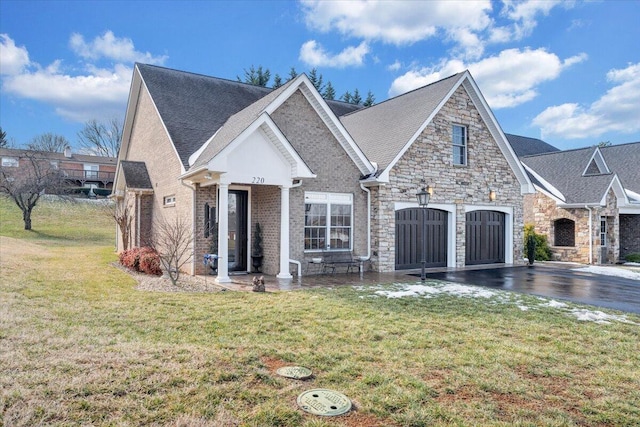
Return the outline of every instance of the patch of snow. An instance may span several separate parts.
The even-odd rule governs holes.
[[[616,321],[625,323],[636,324],[636,323],[627,320],[626,316],[621,316],[608,314],[597,310],[593,311],[586,309],[581,309],[575,308],[571,310],[571,314],[575,316],[578,320],[583,321],[592,321],[598,323],[604,324],[608,324],[612,321]]]
[[[640,280],[640,273],[622,268],[618,267],[602,266],[588,266],[586,267],[573,269],[573,271],[598,274],[605,275],[620,277],[635,280]]]
[[[459,297],[492,299],[486,302],[493,304],[514,304],[522,311],[535,310],[543,307],[560,310],[580,321],[589,321],[601,324],[608,324],[614,321],[636,325],[640,324],[628,320],[626,316],[608,314],[601,311],[582,308],[571,308],[567,303],[541,297],[532,298],[531,302],[525,301],[512,292],[499,290],[495,291],[476,286],[458,284],[447,282],[434,281],[423,283],[396,283],[389,285],[365,286],[354,286],[353,289],[363,292],[374,292],[359,298],[368,298],[385,297],[391,299],[411,297],[433,298],[444,295],[450,295]]]
[[[565,308],[569,306],[565,303],[554,300],[550,300],[546,303],[541,305],[553,308]]]

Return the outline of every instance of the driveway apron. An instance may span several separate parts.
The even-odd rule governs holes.
[[[613,276],[595,274],[576,271],[566,268],[536,264],[532,267],[511,267],[452,271],[448,272],[428,273],[427,278],[459,283],[462,283],[535,295],[544,297],[564,300],[640,314],[640,281]]]

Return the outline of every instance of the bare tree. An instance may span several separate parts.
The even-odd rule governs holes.
[[[189,222],[178,215],[174,219],[170,220],[163,218],[155,223],[155,228],[156,232],[153,241],[152,247],[158,252],[163,269],[169,276],[173,285],[176,285],[179,278],[181,268],[192,259],[191,244],[194,237]]]
[[[84,127],[78,134],[78,138],[83,151],[93,155],[111,157],[117,157],[122,137],[123,127],[121,120],[114,118],[105,124],[96,120],[91,120],[85,123]]]
[[[70,146],[69,142],[64,136],[58,135],[48,132],[35,137],[27,144],[27,148],[30,150],[48,152],[55,152],[60,153],[64,152],[66,147]]]
[[[32,230],[31,214],[41,196],[46,193],[53,194],[63,194],[66,189],[66,183],[62,174],[49,160],[37,158],[35,153],[27,152],[19,157],[17,164],[10,166],[0,166],[0,192],[4,193],[10,197],[23,212],[24,230]]]
[[[109,206],[109,214],[115,221],[119,229],[123,245],[123,250],[128,250],[131,236],[131,226],[133,217],[131,208],[124,199],[121,203],[117,201]]]

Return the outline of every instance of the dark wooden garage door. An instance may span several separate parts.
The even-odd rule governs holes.
[[[426,267],[445,267],[447,263],[447,212],[433,209],[411,208],[397,211],[395,216],[396,226],[396,264],[395,268],[399,270],[406,269],[420,268],[422,264],[422,219],[426,212]]]
[[[505,263],[505,214],[501,212],[489,211],[473,211],[466,214],[466,265],[471,265],[497,263]]]

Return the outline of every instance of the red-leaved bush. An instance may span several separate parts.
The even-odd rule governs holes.
[[[153,249],[149,247],[144,247],[140,248],[138,247],[121,252],[119,256],[120,263],[124,266],[135,271],[153,275],[161,275],[162,273],[160,265],[160,259],[158,253]]]

